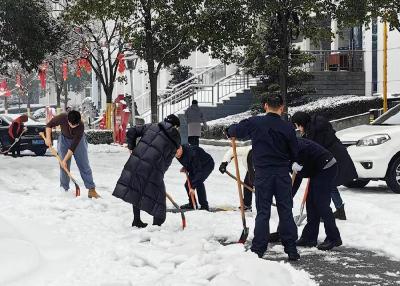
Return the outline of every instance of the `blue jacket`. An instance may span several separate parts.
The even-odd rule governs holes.
[[[260,177],[271,174],[288,174],[291,161],[297,161],[298,151],[298,146],[296,135],[293,127],[290,123],[283,120],[279,115],[273,113],[269,113],[264,116],[257,116],[246,119],[237,124],[231,125],[227,131],[229,137],[235,137],[241,139],[251,139],[253,148],[253,161],[255,169],[256,177]]]
[[[200,147],[187,144],[182,145],[183,151],[182,156],[178,160],[182,165],[188,171],[190,180],[191,182],[192,188],[196,189],[200,183],[204,182],[205,178],[207,178],[214,168],[214,161],[210,154],[206,152]]]

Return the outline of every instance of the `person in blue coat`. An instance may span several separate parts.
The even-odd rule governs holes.
[[[257,116],[246,119],[237,124],[234,124],[226,130],[228,137],[235,137],[241,139],[251,139],[253,148],[253,160],[255,171],[255,190],[257,214],[255,222],[254,237],[252,242],[251,251],[255,252],[261,258],[267,249],[269,232],[269,222],[271,210],[272,198],[275,196],[279,216],[281,224],[281,236],[285,251],[288,255],[289,260],[297,260],[301,258],[296,249],[297,232],[297,228],[294,221],[292,211],[293,204],[291,180],[289,174],[290,165],[291,161],[296,162],[298,150],[296,134],[292,125],[281,118],[283,111],[283,101],[281,96],[277,94],[270,94],[263,97],[263,106],[267,114],[264,116]]]
[[[300,166],[297,173],[293,188],[293,193],[296,193],[300,185],[302,178],[310,178],[309,190],[306,201],[307,219],[307,223],[303,230],[300,239],[296,242],[297,246],[310,247],[317,246],[317,240],[319,231],[320,219],[322,218],[324,223],[326,238],[324,242],[318,245],[318,249],[323,250],[330,250],[335,247],[342,245],[341,237],[335,221],[334,216],[330,207],[331,197],[331,190],[335,185],[338,168],[336,160],[330,152],[320,145],[310,140],[302,138],[298,138],[299,153],[297,162]]]
[[[176,157],[178,161],[182,164],[183,168],[180,170],[183,172],[187,172],[189,177],[190,183],[192,190],[196,190],[198,198],[200,205],[200,209],[209,211],[209,206],[208,204],[206,191],[204,183],[213,170],[215,165],[212,157],[200,147],[194,145],[184,144],[179,147],[176,153]],[[194,209],[192,202],[189,195],[190,189],[187,181],[185,182],[185,188],[188,194],[189,199],[189,203],[181,206],[181,209]]]

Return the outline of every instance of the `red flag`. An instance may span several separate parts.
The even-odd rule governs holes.
[[[118,69],[119,73],[123,74],[124,73],[126,69],[125,64],[124,54],[120,53],[119,53],[117,57],[118,61]]]
[[[16,76],[16,82],[15,86],[18,88],[22,89],[21,76],[22,75],[18,74]]]
[[[81,62],[80,58],[77,62],[76,76],[79,78],[80,78],[82,74],[81,71]]]
[[[68,77],[68,64],[67,60],[64,60],[63,65],[62,63],[62,68],[63,80],[66,81]]]
[[[42,64],[39,68],[39,79],[41,83],[41,89],[45,89],[46,87],[46,78],[47,68],[47,64]]]
[[[0,96],[1,96],[5,95],[7,88],[7,84],[6,80],[3,80],[0,84]]]

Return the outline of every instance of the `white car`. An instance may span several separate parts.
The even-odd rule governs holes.
[[[367,185],[370,180],[385,180],[390,189],[396,193],[400,193],[400,105],[397,105],[381,116],[370,125],[362,125],[338,131],[336,135],[346,147],[355,165],[359,179],[347,185],[349,187],[354,187],[361,188]]]

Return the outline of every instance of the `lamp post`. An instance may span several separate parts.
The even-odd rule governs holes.
[[[136,125],[136,117],[135,102],[134,98],[133,79],[133,71],[136,67],[138,59],[134,54],[127,54],[125,57],[126,64],[126,68],[129,70],[130,74],[130,79],[131,99],[131,108],[132,112],[130,120],[130,123],[131,127],[135,125]]]

